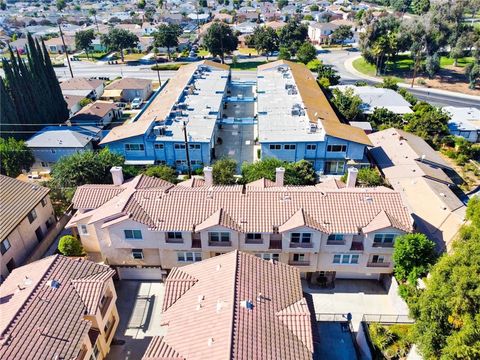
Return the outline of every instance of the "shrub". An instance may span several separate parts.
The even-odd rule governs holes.
[[[63,255],[68,256],[83,256],[84,252],[83,247],[80,241],[75,237],[71,235],[66,235],[62,237],[61,238],[59,242],[58,249]]]
[[[156,166],[149,166],[144,172],[145,175],[162,179],[163,180],[167,181],[174,184],[177,182],[177,175],[176,171],[172,168],[168,166],[164,165],[160,165]]]
[[[228,158],[220,159],[213,164],[212,170],[213,180],[214,184],[219,185],[230,185],[235,184],[236,181],[235,176],[237,167],[237,163],[235,160]]]
[[[91,103],[92,103],[92,100],[88,98],[84,98],[80,100],[79,104],[82,108]]]

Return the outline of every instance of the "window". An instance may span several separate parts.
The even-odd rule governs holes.
[[[269,147],[270,150],[281,150],[281,145],[279,144],[270,144]]]
[[[210,232],[208,233],[209,237],[209,241],[212,242],[229,242],[230,240],[230,233],[228,232]]]
[[[306,255],[304,254],[299,253],[297,254],[293,254],[293,261],[296,262],[302,262],[306,261]]]
[[[49,229],[54,223],[55,222],[53,217],[49,217],[45,223],[46,228]]]
[[[385,257],[382,255],[373,255],[372,259],[372,263],[384,263],[385,261]]]
[[[6,253],[11,246],[11,245],[8,239],[4,239],[1,243],[0,241],[0,252],[2,255]]]
[[[156,160],[155,163],[157,165],[166,165],[166,161],[164,160]]]
[[[345,145],[328,145],[327,148],[327,152],[346,152],[347,146]]]
[[[34,208],[28,215],[27,218],[28,216],[29,223],[31,223],[37,218],[37,214]]]
[[[177,166],[186,165],[187,165],[187,161],[185,160],[176,160],[175,162]]]
[[[294,243],[310,243],[312,234],[310,233],[291,233],[291,242]]]
[[[246,235],[246,239],[249,240],[262,240],[262,234],[260,233],[247,233]]]
[[[200,261],[202,260],[202,256],[201,253],[197,252],[177,252],[177,258],[178,262],[195,262]]]
[[[296,145],[292,144],[287,144],[285,145],[284,146],[284,150],[294,150],[296,149]]]
[[[125,144],[125,151],[144,151],[144,144]]]
[[[52,149],[50,150],[52,154],[55,154],[56,152],[56,150],[54,149]]]
[[[47,204],[47,198],[43,198],[41,201],[42,208],[43,206],[44,208]]]
[[[132,255],[133,259],[140,260],[144,259],[143,249],[132,249]]]
[[[359,255],[355,254],[335,254],[333,258],[333,263],[336,264],[358,264],[359,259]]]
[[[140,240],[142,239],[142,235],[141,230],[124,230],[125,239],[128,240]]]
[[[189,144],[189,149],[192,150],[199,150],[201,147],[201,145],[199,144]]]
[[[309,151],[315,151],[317,147],[317,145],[315,144],[307,144],[306,146],[306,150]]]
[[[374,235],[374,247],[375,245],[379,246],[384,245],[388,246],[393,245],[394,240],[396,236],[395,234],[383,234],[379,233]]]
[[[326,164],[326,168],[325,170],[326,174],[343,174],[344,172],[345,161],[343,160],[339,160],[335,161],[327,161]]]
[[[47,162],[43,162],[42,160],[41,165],[41,166],[45,168],[49,167],[49,163]]]
[[[172,240],[182,240],[182,233],[180,232],[167,232],[167,239]]]
[[[327,245],[344,244],[344,235],[342,234],[330,234],[327,239]]]
[[[186,149],[186,148],[185,144],[181,143],[175,143],[174,145],[174,149],[178,150],[185,149]]]
[[[192,166],[197,165],[202,165],[202,161],[198,160],[191,160],[191,164]]]
[[[156,143],[155,145],[154,143],[154,147],[156,150],[160,150],[164,149],[164,144]]]
[[[279,261],[279,254],[277,253],[257,253],[256,256],[264,260],[272,260]]]
[[[96,342],[93,348],[91,356],[91,360],[97,360],[98,356],[100,352],[98,348],[98,346]]]
[[[82,224],[78,226],[78,228],[80,235],[88,235],[88,229],[86,224]]]

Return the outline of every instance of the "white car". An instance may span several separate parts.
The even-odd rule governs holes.
[[[139,109],[141,107],[142,103],[143,102],[141,98],[134,98],[132,102],[131,103],[131,108],[134,109]]]

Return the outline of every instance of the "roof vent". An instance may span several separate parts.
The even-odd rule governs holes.
[[[205,299],[204,295],[199,295],[198,297],[198,301],[199,303],[203,301]]]
[[[196,306],[196,310],[199,310],[203,307],[202,306],[201,304],[197,304]]]
[[[216,306],[216,312],[219,313],[223,307],[224,305],[224,301],[220,300],[218,300]]]
[[[422,162],[426,159],[426,155],[424,154],[421,155],[421,160]]]
[[[221,264],[217,264],[216,269],[218,272],[221,268]]]
[[[214,341],[213,337],[210,337],[208,340],[208,346],[211,347],[213,345]]]
[[[59,281],[53,279],[48,281],[47,281],[46,285],[50,287],[51,289],[55,289],[54,290],[59,288],[61,284],[60,283]]]
[[[254,307],[254,305],[252,301],[250,300],[244,300],[240,302],[241,307],[242,307],[250,311],[252,311]]]
[[[370,196],[366,196],[365,199],[366,202],[373,202],[373,198]]]

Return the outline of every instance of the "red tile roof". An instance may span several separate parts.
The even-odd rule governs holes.
[[[0,287],[0,314],[1,322],[0,359],[75,359],[80,351],[81,346],[91,327],[91,323],[83,318],[88,312],[88,305],[91,295],[87,289],[88,284],[80,286],[83,281],[87,283],[99,281],[105,281],[112,277],[114,273],[109,267],[97,264],[87,260],[71,258],[55,255],[15,269]],[[56,289],[49,285],[54,280],[61,284]],[[77,292],[79,286],[83,287],[81,291],[82,295]],[[94,294],[98,294],[98,290],[94,289]]]
[[[169,305],[163,315],[163,322],[167,327],[165,336],[153,338],[143,360],[192,359],[291,359],[312,359],[313,347],[311,316],[302,291],[299,272],[296,268],[282,263],[263,260],[250,254],[235,251],[180,268],[181,276],[175,268],[166,280],[166,297],[173,293],[184,293],[173,302],[166,299]],[[244,305],[245,300],[252,301],[253,307],[250,311]],[[185,292],[185,281],[190,284]]]

